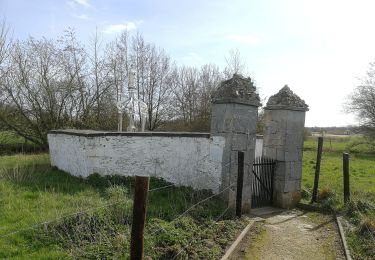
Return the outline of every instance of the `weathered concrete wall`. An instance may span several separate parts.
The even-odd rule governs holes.
[[[223,160],[224,164],[222,176],[223,188],[233,185],[233,188],[230,189],[227,195],[229,206],[234,207],[236,199],[236,187],[238,172],[238,151],[244,152],[245,158],[243,192],[243,207],[244,212],[249,212],[251,207],[251,177],[248,173],[252,166],[253,161],[255,157],[256,131],[257,107],[248,105],[231,103],[227,104],[219,104],[212,104],[212,110],[211,133],[214,136],[220,136],[224,137],[226,141],[224,151],[224,156]]]
[[[302,171],[303,143],[304,134],[305,112],[309,109],[303,100],[296,95],[286,86],[275,95],[270,98],[265,109],[265,115],[264,120],[265,124],[265,128],[263,144],[263,155],[277,160],[277,162],[274,179],[274,192],[273,196],[275,205],[284,208],[292,208],[299,202],[300,198]]]
[[[244,152],[244,175],[242,197],[242,211],[246,213],[250,212],[251,206],[251,194],[252,174],[250,174],[255,155],[257,114],[260,104],[260,100],[253,82],[249,78],[245,78],[240,75],[234,74],[232,78],[225,81],[221,82],[218,88],[213,94],[211,129],[212,136],[220,136],[224,137],[226,141],[224,151],[222,178],[223,182],[222,189],[230,187],[229,191],[224,193],[223,196],[228,202],[228,206],[233,208],[236,202],[238,169],[238,152]]]
[[[263,136],[258,136],[256,137],[255,152],[255,158],[260,157],[263,155]]]
[[[207,134],[200,134],[188,133],[184,134],[172,133],[111,133],[90,131],[66,130],[64,131],[54,131],[48,134],[51,164],[73,175],[85,177],[93,173],[98,173],[102,175],[112,175],[116,174],[125,176],[146,175],[160,177],[177,185],[191,186],[196,189],[209,189],[217,193],[221,184],[222,161],[225,142],[225,137],[215,136],[211,137]]]
[[[277,160],[277,164],[274,179],[274,200],[277,205],[284,208],[291,208],[299,201],[300,197],[302,165],[304,125],[305,117],[305,112],[288,110],[266,110],[265,115],[265,122],[269,122],[266,127],[265,131],[264,140],[263,153],[265,156],[273,158]]]

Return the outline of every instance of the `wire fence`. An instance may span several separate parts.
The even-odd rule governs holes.
[[[322,168],[319,180],[318,205],[332,210],[338,214],[344,216],[349,225],[347,225],[346,232],[350,233],[353,241],[360,241],[360,243],[352,242],[353,246],[356,243],[358,244],[350,249],[365,258],[363,252],[374,252],[375,238],[375,202],[375,195],[368,183],[371,183],[374,176],[370,174],[372,170],[371,165],[373,161],[366,158],[373,158],[373,154],[367,154],[360,150],[351,155],[345,152],[345,142],[335,143],[330,139],[328,145],[329,149],[323,149],[322,161],[321,162]],[[310,166],[316,171],[317,161],[311,160],[304,164],[304,174],[312,173]],[[304,192],[311,198],[312,194],[307,190]],[[318,153],[316,144],[311,146]],[[310,158],[311,154],[307,153]]]
[[[195,241],[200,239],[202,237],[195,237],[194,239],[190,240],[190,242],[184,246],[182,248],[172,259],[173,260],[177,258],[183,251]],[[230,208],[231,207],[227,207],[219,216],[219,217],[216,218],[214,222],[209,225],[209,229],[211,227],[218,221],[227,213]],[[206,224],[203,224],[199,226],[199,230],[200,229]]]
[[[27,232],[32,231],[47,232],[52,224],[58,224],[64,222],[72,222],[76,221],[78,217],[88,214],[93,214],[103,209],[110,209],[120,204],[126,204],[122,197],[117,200],[108,202],[95,207],[90,207],[71,213],[63,214],[55,218],[45,220],[17,229],[12,230],[4,234],[0,235],[0,240],[9,238],[16,235],[27,235]],[[224,193],[236,185],[232,184],[222,188],[222,182],[210,179],[211,183],[220,187],[221,187],[219,192],[214,193],[204,193],[185,202],[186,207],[172,219],[168,221],[169,224],[173,224],[183,217],[188,215],[194,210],[205,203],[215,198],[219,198]],[[75,238],[70,235],[80,231],[86,232],[86,227],[81,226],[78,224],[67,227],[62,225],[61,230],[55,234],[62,239],[71,240],[69,242],[80,255],[85,255],[85,250],[74,244]],[[152,196],[152,194],[172,188],[176,188],[177,186],[171,183],[167,183],[164,185],[148,189],[148,193]],[[207,175],[211,173],[197,170],[196,177],[190,179],[190,182],[200,182],[207,179]],[[161,225],[153,225],[154,230],[148,235],[151,236],[159,232],[167,232]],[[224,215],[227,214],[230,208],[226,207],[214,221],[209,226],[223,218]],[[235,161],[229,161],[221,165],[223,170],[229,170],[229,168]],[[178,257],[192,242],[187,242],[182,248],[173,258],[174,259]],[[105,235],[101,235],[102,243],[111,244],[110,238]],[[33,254],[33,248],[29,245],[25,244],[25,251],[27,251],[29,255]],[[130,220],[130,222],[123,225],[131,225],[131,212],[124,212]],[[202,220],[202,224],[198,226],[198,230],[208,225],[206,222]],[[210,216],[206,216],[206,220],[212,220],[213,217],[210,212]],[[212,213],[217,216],[218,210]],[[118,231],[113,230],[114,234]],[[218,161],[214,163],[220,163]],[[205,194],[206,196],[202,197]]]

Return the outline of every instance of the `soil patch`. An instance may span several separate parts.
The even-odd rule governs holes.
[[[271,259],[295,260],[318,259],[345,259],[341,244],[337,227],[334,218],[331,216],[313,212],[307,213],[297,210],[291,210],[266,218],[261,222],[257,222],[248,233],[229,259],[260,259],[264,260]]]

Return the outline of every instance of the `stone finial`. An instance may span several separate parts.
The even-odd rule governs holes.
[[[250,78],[245,78],[241,75],[237,74],[233,74],[232,78],[221,82],[217,90],[213,93],[212,98],[212,103],[237,103],[255,106],[259,106],[261,105],[259,96],[256,92],[256,88]]]
[[[308,111],[308,105],[301,98],[291,91],[287,84],[286,84],[278,93],[270,97],[267,103],[266,108],[267,109],[284,109],[302,111]]]

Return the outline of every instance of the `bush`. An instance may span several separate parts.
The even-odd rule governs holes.
[[[322,208],[330,210],[335,210],[335,208],[338,204],[338,200],[335,192],[333,191],[329,188],[326,187],[317,192],[319,193],[317,195],[317,201],[322,204]]]
[[[364,235],[365,236],[371,236],[371,237],[375,236],[375,219],[371,219],[371,218],[367,216],[363,216],[359,225],[358,229],[360,234]]]
[[[335,193],[329,188],[326,187],[318,191],[317,198],[318,201],[321,202],[329,199],[335,197]]]

